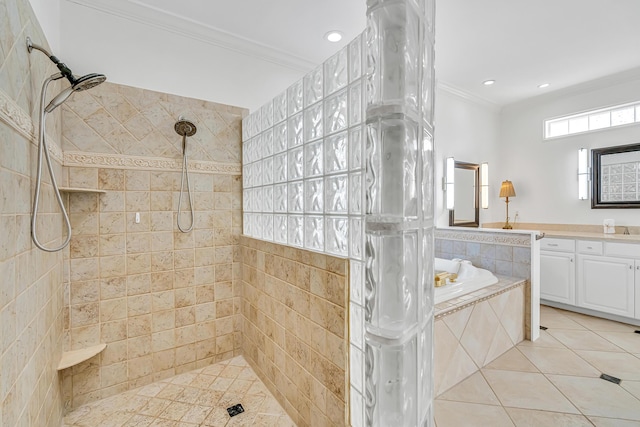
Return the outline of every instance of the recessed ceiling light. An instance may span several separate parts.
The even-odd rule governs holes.
[[[488,86],[493,85],[495,82],[495,80],[487,80],[482,83],[486,86]]]
[[[548,83],[545,83],[541,84],[537,87],[541,89],[549,87],[550,84]]]
[[[342,33],[334,30],[329,32],[325,34],[325,39],[331,42],[339,42],[343,37]]]

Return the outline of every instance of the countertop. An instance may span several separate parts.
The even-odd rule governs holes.
[[[607,241],[611,241],[625,243],[640,243],[640,227],[634,226],[625,227],[623,226],[616,226],[616,233],[612,234],[604,234],[602,225],[564,224],[523,223],[516,225],[513,230],[519,232],[533,232],[537,231],[545,234],[545,237],[573,239],[581,239]],[[483,224],[483,228],[501,228],[504,223],[490,223],[488,224]],[[631,234],[627,235],[623,234],[624,228],[628,228]]]
[[[572,238],[593,240],[610,241],[629,243],[640,243],[640,235],[636,234],[627,235],[621,234],[609,234],[589,232],[572,231],[546,230],[542,229],[538,231],[545,232],[545,237],[562,238]]]

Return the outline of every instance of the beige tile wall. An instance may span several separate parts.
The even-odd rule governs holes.
[[[244,355],[268,387],[299,426],[348,426],[348,277],[348,260],[253,239],[243,236],[241,240],[242,249],[243,315],[243,347]]]
[[[143,161],[139,167],[120,169],[122,163],[116,162],[113,167],[67,167],[69,186],[106,190],[105,194],[70,194],[68,200],[74,234],[68,254],[68,293],[65,308],[65,349],[77,349],[104,342],[108,345],[102,354],[63,372],[64,398],[73,407],[239,354],[241,349],[239,236],[241,231],[241,177],[236,175],[190,171],[190,177],[195,213],[194,231],[185,234],[179,231],[176,224],[181,174],[171,166],[164,170],[144,170],[149,165]],[[178,115],[183,114],[193,120],[203,141],[198,142],[195,136],[186,140],[191,159],[222,162],[239,158],[241,109],[112,84],[106,84],[89,97],[75,97],[63,114],[65,149],[105,150],[122,141],[126,132],[129,143],[110,153],[124,156],[137,155],[165,158],[182,158],[176,148],[182,141],[172,128]],[[181,224],[189,226],[188,196],[184,193]],[[215,137],[207,129],[219,127]],[[140,214],[140,223],[135,222],[136,213]]]
[[[448,314],[441,314],[436,317],[434,332],[434,377],[435,395],[438,396],[489,363],[524,339],[525,325],[525,297],[526,287],[524,281],[522,284],[510,290],[461,309],[454,309]]]
[[[182,158],[182,139],[174,130],[175,121],[182,115],[198,126],[196,134],[188,138],[188,151],[191,159],[229,163],[240,163],[241,143],[235,143],[241,132],[241,118],[246,110],[230,106],[110,83],[108,81],[90,90],[83,96],[75,96],[63,105],[63,150],[68,151],[173,158]]]
[[[0,426],[60,426],[62,414],[62,403],[56,368],[61,355],[63,323],[63,253],[47,253],[35,248],[30,240],[30,214],[35,177],[36,145],[34,131],[37,127],[37,95],[43,80],[55,71],[44,54],[28,55],[25,40],[28,34],[39,44],[48,45],[27,0],[1,0],[0,5]],[[48,246],[58,246],[63,238],[61,218],[47,177],[43,185],[39,223],[41,241]],[[53,114],[47,123],[51,144],[60,144],[60,114]],[[62,165],[54,158],[54,171],[61,177]],[[51,92],[58,90],[58,85],[52,85]]]

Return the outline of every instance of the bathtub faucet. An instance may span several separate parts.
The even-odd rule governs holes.
[[[451,283],[456,281],[455,280],[457,279],[458,275],[454,273],[442,272],[441,273],[437,273],[435,276],[435,287],[439,287],[443,286],[447,284],[447,281]]]

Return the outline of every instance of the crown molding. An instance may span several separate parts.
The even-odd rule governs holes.
[[[501,106],[489,100],[471,93],[449,83],[439,80],[436,83],[436,88],[439,89],[466,100],[498,112],[501,108]]]
[[[504,106],[506,108],[528,108],[539,104],[543,104],[554,100],[560,98],[609,88],[616,85],[628,83],[640,80],[640,67],[630,69],[620,72],[588,81],[565,87],[543,94],[511,103]],[[637,96],[632,96],[630,103],[637,99]]]
[[[217,46],[301,72],[307,72],[319,65],[314,62],[304,58],[296,56],[279,49],[219,29],[165,10],[147,5],[135,0],[111,0],[107,2],[103,0],[65,0],[65,1],[135,22],[140,23],[196,40]]]

